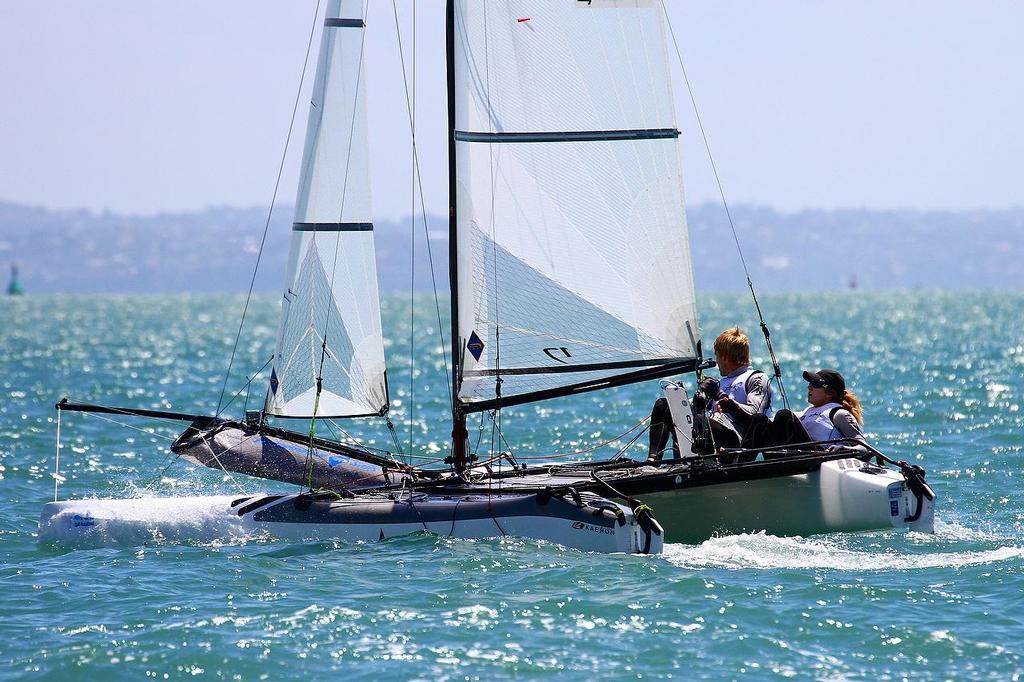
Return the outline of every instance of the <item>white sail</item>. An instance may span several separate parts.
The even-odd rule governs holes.
[[[326,10],[321,47],[313,91],[294,222],[287,281],[266,409],[269,414],[291,417],[313,417],[317,393],[317,378],[322,375],[322,388],[315,416],[339,417],[381,414],[388,406],[372,224],[364,75],[364,9],[362,0],[331,0]]]
[[[465,406],[518,395],[564,392],[643,370],[681,366],[696,356],[696,308],[680,171],[679,148],[661,5],[645,0],[457,0],[455,4],[455,123],[457,188],[457,314],[462,373],[458,396]]]

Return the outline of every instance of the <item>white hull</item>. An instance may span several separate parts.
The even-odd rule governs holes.
[[[39,541],[71,549],[110,546],[137,546],[149,543],[204,543],[259,538],[305,541],[374,541],[423,531],[456,538],[489,538],[507,535],[543,540],[586,551],[634,553],[660,553],[664,537],[644,530],[628,508],[591,496],[582,507],[558,497],[539,503],[536,495],[488,496],[442,496],[417,493],[394,500],[383,496],[324,501],[297,495],[218,496],[127,499],[91,499],[48,503],[43,507],[39,524]]]
[[[824,462],[819,471],[787,476],[732,482],[637,494],[642,501],[650,505],[666,530],[666,539],[670,542],[700,542],[714,535],[761,532],[777,535],[808,535],[835,532],[851,532],[895,528],[931,533],[934,527],[934,500],[922,499],[921,513],[917,516],[918,500],[906,485],[903,475],[898,471],[867,466],[856,458]]]

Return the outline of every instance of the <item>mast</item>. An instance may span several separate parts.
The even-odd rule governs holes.
[[[451,462],[456,472],[460,473],[465,469],[468,459],[468,434],[465,414],[460,407],[459,388],[461,372],[461,352],[462,344],[459,334],[459,319],[457,237],[457,192],[455,131],[456,125],[455,96],[455,19],[454,0],[446,0],[446,52],[448,127],[449,207],[449,272],[451,315],[452,388],[452,451]]]

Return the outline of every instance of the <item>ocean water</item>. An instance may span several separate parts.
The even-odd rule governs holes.
[[[866,429],[880,449],[923,465],[939,498],[935,535],[884,532],[784,538],[756,534],[713,538],[699,545],[668,545],[663,556],[593,555],[524,539],[462,541],[420,534],[367,544],[273,542],[253,538],[198,544],[60,551],[36,544],[38,510],[54,496],[55,409],[58,398],[209,414],[216,408],[243,301],[237,297],[29,297],[0,300],[0,566],[0,679],[299,679],[324,674],[345,679],[480,680],[558,676],[563,679],[1018,679],[1024,672],[1024,295],[1001,293],[843,293],[764,296],[763,302],[794,405],[802,405],[801,368],[837,367],[865,403]],[[62,498],[218,493],[275,488],[263,482],[201,470],[168,456],[166,447],[181,424],[69,414],[62,419]],[[392,297],[384,305],[394,426],[405,457],[420,463],[443,456],[447,438],[447,382],[432,298]],[[656,382],[507,410],[501,417],[501,432],[522,459],[576,450],[580,457],[611,455],[614,445],[599,446],[644,418],[657,394]],[[266,377],[243,386],[272,353],[277,297],[255,299],[224,399],[231,415],[261,403]],[[701,300],[701,328],[709,339],[733,323],[757,330],[748,298],[720,293]],[[322,425],[341,437],[340,428],[384,448],[393,440],[383,424],[377,422]],[[489,451],[496,430],[488,419],[470,429],[482,450]],[[763,363],[763,345],[755,342],[755,357]]]

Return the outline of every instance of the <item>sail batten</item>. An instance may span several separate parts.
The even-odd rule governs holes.
[[[575,142],[677,138],[681,133],[675,128],[658,128],[656,129],[587,130],[552,131],[536,132],[491,132],[455,131],[455,140],[465,142],[503,143],[528,142]]]
[[[385,413],[388,406],[369,179],[363,45],[365,8],[362,0],[331,0],[327,7],[313,90],[294,221],[287,279],[266,412],[281,417],[355,417]]]
[[[338,222],[336,223],[293,223],[292,231],[299,232],[348,232],[373,231],[373,223],[369,222]]]
[[[657,358],[628,361],[585,364],[571,364],[537,367],[507,367],[499,369],[488,369],[466,370],[463,375],[468,377],[479,376],[513,375],[532,374],[552,374],[574,372],[596,372],[605,370],[663,366],[681,362],[680,358]]]
[[[330,28],[365,28],[365,21],[360,18],[327,17],[324,22],[324,26]]]
[[[660,376],[696,366],[699,339],[686,331],[698,327],[679,161],[679,134],[670,86],[663,14],[658,3],[641,0],[602,0],[587,4],[568,0],[455,0],[454,136],[456,197],[457,285],[458,400],[464,413]]]

